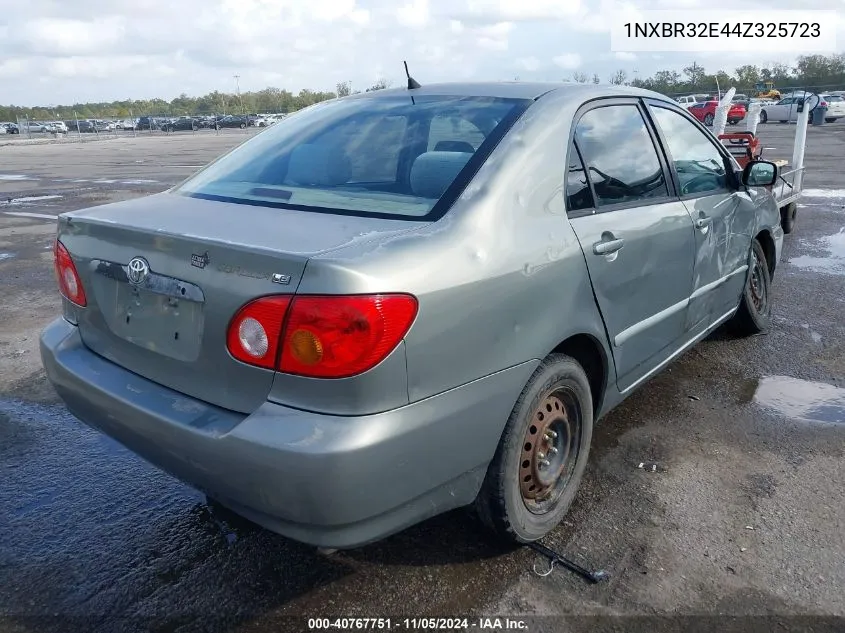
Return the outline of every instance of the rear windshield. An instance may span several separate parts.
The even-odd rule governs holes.
[[[835,95],[828,95],[824,97],[824,99],[829,102],[840,102],[845,101],[841,96]]]
[[[326,101],[289,116],[215,162],[177,188],[175,194],[252,205],[300,209],[310,211],[432,221],[443,215],[504,134],[531,102],[525,100],[400,94]]]

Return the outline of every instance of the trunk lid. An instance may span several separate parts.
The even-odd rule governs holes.
[[[76,312],[81,338],[89,349],[113,362],[148,379],[182,393],[228,409],[248,413],[265,401],[273,380],[274,371],[247,365],[232,358],[225,347],[228,324],[241,306],[255,297],[271,294],[294,294],[310,257],[361,241],[376,241],[420,227],[420,223],[318,213],[209,201],[167,193],[60,215],[59,237],[73,258],[87,296],[87,307]],[[187,405],[175,397],[173,407]]]

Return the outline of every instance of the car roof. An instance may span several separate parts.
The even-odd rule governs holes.
[[[449,96],[536,99],[551,92],[563,95],[571,95],[573,99],[587,100],[591,98],[613,96],[636,96],[653,98],[673,103],[674,100],[660,93],[628,86],[615,85],[548,82],[461,82],[430,84],[409,91],[406,87],[386,89],[352,95],[346,98],[372,98],[393,97],[411,93],[416,96]]]

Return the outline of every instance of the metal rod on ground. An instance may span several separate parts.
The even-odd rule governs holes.
[[[553,569],[555,564],[559,564],[571,571],[577,574],[589,582],[595,584],[609,579],[610,575],[606,570],[591,571],[560,555],[542,544],[535,542],[531,542],[527,545],[532,549],[545,556],[550,560],[550,567],[548,572],[544,574],[534,571],[539,575],[544,576],[549,574]]]

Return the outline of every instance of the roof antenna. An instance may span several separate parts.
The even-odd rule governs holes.
[[[416,80],[411,77],[409,73],[407,61],[403,61],[404,65],[406,74],[408,81],[407,86],[408,90],[421,88],[421,86]]]

